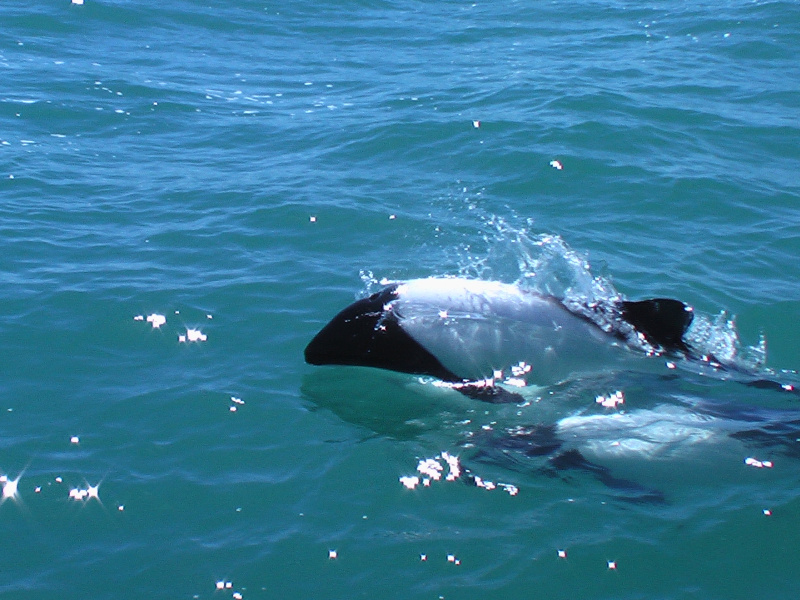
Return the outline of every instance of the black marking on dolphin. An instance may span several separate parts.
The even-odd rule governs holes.
[[[442,365],[438,359],[408,334],[401,325],[396,315],[387,309],[398,297],[397,292],[398,284],[393,284],[376,293],[355,302],[341,311],[315,336],[305,349],[305,361],[314,365],[343,365],[372,367],[412,374],[429,375],[445,381],[457,382],[462,380]]]
[[[678,351],[688,355],[692,352],[683,337],[693,321],[694,314],[691,308],[684,303],[673,299],[658,298],[640,301],[621,301],[621,317],[627,322],[649,342],[653,347],[660,347],[667,351],[672,352]]]

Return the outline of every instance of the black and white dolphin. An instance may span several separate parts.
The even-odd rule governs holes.
[[[778,383],[733,364],[723,364],[704,350],[703,339],[690,330],[695,317],[692,307],[674,299],[576,301],[541,294],[513,284],[453,277],[417,279],[393,283],[343,309],[313,338],[304,351],[308,364],[370,367],[437,378],[467,396],[489,402],[519,402],[525,398],[493,383],[505,381],[500,371],[523,365],[525,384],[549,385],[586,373],[648,365],[663,369],[652,356],[670,357],[669,364],[701,365],[750,386],[798,393],[795,386]],[[657,392],[647,394],[656,399],[655,405],[633,407],[624,411],[569,409],[554,420],[550,409],[542,422],[539,410],[533,424],[517,423],[520,412],[498,419],[501,423],[468,431],[464,447],[478,448],[474,460],[507,460],[541,469],[546,473],[583,470],[617,492],[621,500],[664,503],[664,493],[613,474],[614,460],[634,455],[650,459],[706,456],[702,450],[691,455],[692,448],[702,449],[706,443],[725,441],[739,453],[739,443],[767,452],[798,456],[797,441],[800,430],[800,414],[794,409],[773,409]],[[370,427],[389,418],[379,406],[376,413],[359,409],[355,422]],[[335,402],[329,404],[334,411],[341,409]]]
[[[572,302],[527,290],[514,284],[453,277],[417,279],[391,284],[368,297],[355,302],[337,314],[312,340],[305,349],[305,360],[312,365],[346,365],[372,367],[412,374],[430,376],[453,384],[466,393],[477,390],[470,383],[496,379],[499,372],[524,362],[526,381],[544,385],[560,381],[577,372],[604,369],[623,360],[655,354],[691,356],[691,349],[683,338],[693,319],[693,309],[680,301],[662,298],[638,301]],[[492,400],[490,392],[481,399]]]

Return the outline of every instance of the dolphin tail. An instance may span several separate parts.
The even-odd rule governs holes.
[[[590,462],[576,449],[571,449],[552,457],[549,462],[555,469],[560,470],[574,469],[588,473],[594,476],[603,484],[624,494],[618,499],[637,504],[664,504],[666,500],[663,492],[646,488],[635,482],[615,477],[609,468]]]
[[[794,385],[769,379],[757,379],[744,382],[745,386],[761,389],[765,389],[789,393],[800,397],[800,389]]]

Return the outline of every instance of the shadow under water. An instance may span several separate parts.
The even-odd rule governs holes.
[[[359,367],[321,368],[303,378],[302,393],[318,409],[328,410],[341,419],[375,434],[404,442],[414,442],[426,452],[443,448],[456,449],[467,470],[478,464],[534,481],[558,478],[573,486],[586,478],[598,481],[612,498],[624,502],[661,504],[668,500],[667,490],[688,485],[712,486],[740,480],[742,467],[771,469],[776,461],[800,460],[800,410],[792,396],[769,389],[753,389],[732,381],[722,381],[699,375],[678,376],[647,373],[613,373],[542,388],[513,389],[519,402],[510,404],[488,404],[440,386],[430,379]]]

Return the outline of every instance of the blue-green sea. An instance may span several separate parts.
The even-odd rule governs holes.
[[[259,1],[3,0],[0,11],[0,599],[96,598],[703,599],[796,598],[800,584],[800,399],[790,388],[747,386],[747,378],[797,386],[800,349],[800,3],[780,0],[665,1],[591,0],[334,0]],[[688,303],[706,328],[706,349],[747,367],[742,378],[675,357],[649,356],[648,369],[612,369],[516,389],[522,401],[498,406],[472,399],[420,377],[364,368],[309,366],[303,360],[304,345],[342,307],[388,281],[451,275],[532,284],[569,295],[582,286],[633,299],[668,296]],[[589,464],[570,469],[524,434],[554,425]]]

